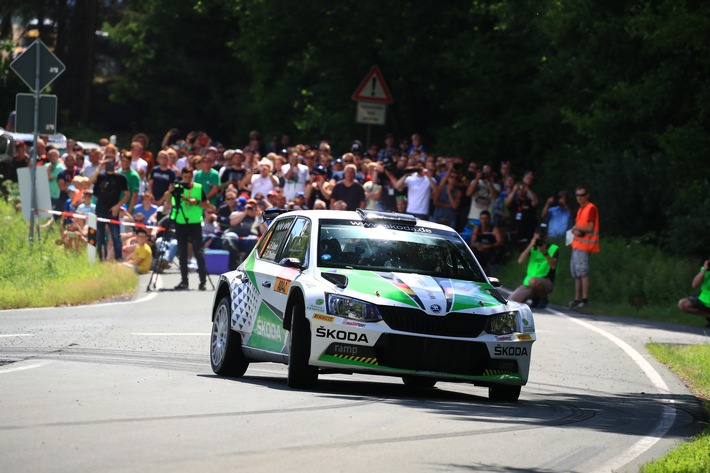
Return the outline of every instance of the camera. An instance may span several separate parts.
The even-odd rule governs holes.
[[[179,200],[182,196],[184,192],[185,188],[183,182],[175,182],[174,187],[173,193],[172,193],[176,200]]]
[[[543,246],[544,244],[544,240],[541,238],[537,238],[534,243],[535,248],[539,248]]]
[[[481,176],[483,180],[488,180],[490,176],[489,175],[488,173],[482,173],[482,176]]]

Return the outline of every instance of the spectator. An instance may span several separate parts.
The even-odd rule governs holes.
[[[64,163],[65,167],[57,176],[57,181],[60,191],[59,199],[63,206],[63,204],[69,196],[67,190],[70,184],[71,185],[73,180],[79,173],[80,169],[76,165],[75,157],[73,153],[64,154]]]
[[[433,217],[435,222],[447,225],[455,229],[457,225],[458,210],[461,200],[461,190],[458,188],[459,184],[459,171],[453,168],[453,161],[435,190],[434,194],[433,203],[435,208]]]
[[[204,191],[199,183],[193,183],[193,171],[186,167],[181,171],[182,183],[181,188],[176,190],[174,184],[166,193],[166,205],[171,209],[171,220],[175,222],[175,233],[178,245],[178,250],[181,278],[181,282],[173,289],[178,290],[185,290],[189,289],[188,274],[188,243],[192,244],[192,251],[197,263],[199,278],[200,282],[198,288],[201,292],[206,290],[206,281],[207,275],[202,244],[202,234],[201,229],[203,218],[203,209],[207,208],[209,204]]]
[[[599,216],[597,208],[590,200],[589,192],[585,186],[578,186],[576,190],[577,201],[580,206],[577,212],[575,223],[571,230],[574,236],[572,243],[572,253],[570,263],[571,274],[575,281],[575,298],[568,306],[573,309],[584,309],[588,303],[589,283],[589,254],[600,251],[599,238]]]
[[[396,197],[395,211],[399,213],[406,213],[407,211],[408,204],[406,195],[400,195]]]
[[[121,207],[127,202],[131,195],[126,177],[115,172],[115,156],[108,154],[100,163],[99,167],[90,178],[90,182],[94,184],[94,194],[96,198],[96,216],[101,218],[114,220],[118,219]],[[104,260],[107,256],[107,235],[105,229],[107,224],[103,222],[97,222],[96,247],[100,259]],[[109,223],[109,230],[113,244],[115,260],[120,261],[122,257],[122,249],[119,224]]]
[[[378,168],[381,170],[382,166],[374,162],[370,162],[367,166],[369,179],[363,184],[366,200],[366,209],[371,210],[377,210],[382,194],[382,185],[378,184]]]
[[[426,152],[422,142],[422,138],[420,134],[414,133],[411,137],[411,144],[407,150],[407,157],[415,153],[418,155],[425,154]]]
[[[325,167],[319,164],[320,165],[315,165],[311,173],[312,180],[306,188],[306,200],[308,203],[308,207],[315,209],[315,200],[321,200],[329,203],[332,192],[333,186],[331,182],[326,179],[327,175],[327,171]]]
[[[396,156],[399,155],[400,151],[395,145],[395,141],[393,133],[387,133],[384,140],[385,146],[378,151],[376,158],[378,162],[388,163],[395,162]]]
[[[146,176],[155,165],[155,161],[152,152],[148,150],[149,140],[148,136],[144,133],[138,133],[131,139],[132,145],[132,152],[133,150],[133,143],[137,142],[141,144],[141,148],[139,157],[144,160],[147,164],[147,169],[141,173],[141,171],[138,171],[141,176]]]
[[[334,209],[334,202],[341,200],[345,201],[347,205],[347,210],[355,210],[358,208],[364,208],[366,199],[364,190],[362,185],[354,179],[358,170],[354,164],[347,164],[345,167],[343,180],[335,184],[330,197],[331,209]]]
[[[527,195],[530,199],[534,207],[537,207],[539,203],[539,199],[536,193],[532,189],[534,182],[534,173],[531,171],[527,171],[523,176],[522,182],[527,186]]]
[[[128,213],[132,215],[138,201],[141,179],[139,174],[131,167],[132,163],[129,153],[122,153],[121,158],[120,156],[121,169],[118,173],[125,176],[129,185],[130,195],[127,205]]]
[[[12,159],[6,166],[8,179],[14,182],[18,182],[17,170],[25,167],[29,167],[30,163],[30,156],[27,152],[27,145],[22,141],[17,141],[15,149],[15,153]],[[39,160],[37,165],[39,166]]]
[[[61,211],[64,203],[60,201],[60,195],[61,191],[58,182],[58,175],[66,168],[59,158],[59,152],[55,149],[53,149],[48,152],[48,161],[45,165],[47,172],[49,183],[50,195],[52,206],[54,210]]]
[[[150,270],[152,259],[152,252],[151,248],[148,244],[148,235],[146,229],[142,228],[137,228],[135,232],[136,234],[136,244],[131,257],[125,264],[132,266],[137,274],[147,274]]]
[[[395,188],[400,191],[407,189],[407,213],[424,220],[429,220],[429,208],[431,199],[431,195],[436,189],[437,184],[427,169],[424,169],[422,162],[418,162],[415,167],[406,169],[406,173],[396,182]]]
[[[515,192],[511,193],[506,199],[506,205],[511,215],[511,231],[514,241],[523,248],[529,243],[534,233],[537,223],[535,208],[528,194],[528,187],[521,182],[515,185]]]
[[[541,217],[543,221],[547,222],[548,228],[548,236],[551,238],[556,238],[564,236],[568,229],[570,229],[573,223],[571,215],[568,206],[568,193],[565,191],[559,191],[557,197],[549,197],[541,213]]]
[[[157,206],[163,205],[164,201],[164,194],[168,189],[177,179],[177,174],[170,166],[169,152],[162,150],[157,153],[157,164],[159,165],[152,168],[149,175],[148,188],[155,200]]]
[[[158,208],[158,206],[153,203],[154,199],[152,193],[146,192],[143,197],[140,204],[136,206],[133,212],[134,218],[137,214],[141,214],[146,222],[154,222]]]
[[[253,199],[249,199],[243,204],[239,203],[229,217],[230,225],[221,238],[223,248],[229,251],[230,255],[230,270],[236,269],[245,256],[251,251],[258,241],[260,220],[261,219],[257,219],[257,202]]]
[[[220,172],[220,182],[223,189],[230,185],[238,192],[248,191],[250,186],[252,175],[251,170],[244,167],[245,156],[240,148],[235,150],[228,150],[224,152],[225,163]]]
[[[86,215],[90,213],[95,213],[95,205],[92,201],[93,197],[93,190],[88,189],[83,192],[82,198],[82,202],[78,205],[76,209],[76,213]]]
[[[217,150],[215,147],[209,147],[204,157],[195,158],[194,165],[197,170],[194,174],[194,182],[201,184],[203,190],[207,196],[207,198],[211,205],[216,206],[218,203],[220,188],[220,180],[219,173],[212,168],[215,161]]]
[[[148,171],[148,163],[143,157],[143,144],[139,141],[133,141],[131,144],[131,149],[129,153],[125,153],[131,158],[130,168],[136,171],[140,175],[147,175]]]
[[[272,172],[273,162],[267,158],[264,158],[258,162],[257,173],[252,176],[251,181],[251,191],[252,195],[260,192],[266,196],[270,190],[275,190],[278,186],[278,181]]]
[[[99,166],[99,162],[102,157],[102,152],[100,148],[96,148],[89,151],[88,160],[85,160],[82,168],[81,173],[84,177],[90,178]]]
[[[306,187],[310,179],[310,171],[307,165],[301,163],[302,157],[295,152],[289,154],[289,161],[281,167],[281,172],[284,178],[284,183],[283,192],[287,199],[294,199],[299,192],[305,193]]]
[[[559,252],[559,247],[548,242],[546,234],[546,227],[541,225],[535,232],[531,242],[520,255],[518,259],[518,264],[522,264],[525,260],[529,258],[527,269],[527,273],[522,285],[517,288],[508,298],[513,301],[525,303],[528,299],[532,299],[531,307],[545,308],[548,303],[548,295],[553,291]]]
[[[483,210],[479,216],[479,224],[474,226],[471,238],[470,245],[479,262],[486,273],[491,272],[493,265],[497,264],[504,242],[502,233],[497,225],[493,222],[489,211]]]
[[[466,195],[471,198],[471,202],[468,217],[469,222],[474,225],[478,224],[478,219],[480,214],[483,210],[487,210],[490,215],[493,211],[493,203],[500,193],[500,185],[494,182],[494,177],[492,174],[492,168],[488,165],[484,165],[482,170],[476,172],[473,178],[469,184],[466,191]]]
[[[325,201],[320,199],[316,199],[314,203],[314,205],[313,209],[316,210],[326,210],[327,208],[326,202]]]
[[[699,271],[692,280],[692,287],[696,288],[700,287],[700,294],[698,297],[692,296],[682,299],[678,303],[679,309],[684,312],[705,317],[707,322],[706,328],[710,328],[710,258],[704,261]]]

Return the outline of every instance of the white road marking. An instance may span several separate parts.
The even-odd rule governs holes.
[[[131,335],[138,336],[208,336],[211,334],[208,332],[180,332],[182,333],[175,332],[171,333],[157,332],[141,332],[137,333],[131,333]]]
[[[20,333],[18,334],[0,334],[0,338],[17,337],[31,337],[35,335],[35,334]]]
[[[20,371],[37,368],[45,365],[49,363],[48,360],[47,362],[37,363],[18,366],[9,365],[6,367],[0,367],[0,374],[4,374],[14,372]]]
[[[663,406],[659,422],[647,436],[643,437],[620,455],[593,471],[598,472],[616,471],[648,450],[665,436],[675,421],[676,413],[674,408],[668,404],[674,404],[674,399],[667,399],[668,403]],[[565,317],[583,327],[598,333],[606,338],[616,345],[630,357],[641,369],[656,389],[662,392],[670,394],[669,388],[660,375],[642,355],[627,343],[610,333],[587,322],[580,320],[558,311],[548,308],[548,311]]]

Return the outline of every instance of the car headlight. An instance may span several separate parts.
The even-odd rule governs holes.
[[[376,305],[359,300],[334,294],[330,294],[327,298],[327,310],[328,314],[367,322],[374,322],[383,320]]]
[[[497,314],[491,315],[488,320],[487,326],[485,331],[488,333],[498,335],[509,334],[517,331],[517,325],[518,311],[510,311]]]

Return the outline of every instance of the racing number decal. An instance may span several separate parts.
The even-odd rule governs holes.
[[[276,283],[273,291],[284,294],[288,294],[288,292],[290,285],[291,282],[292,281],[277,277],[276,279]]]

